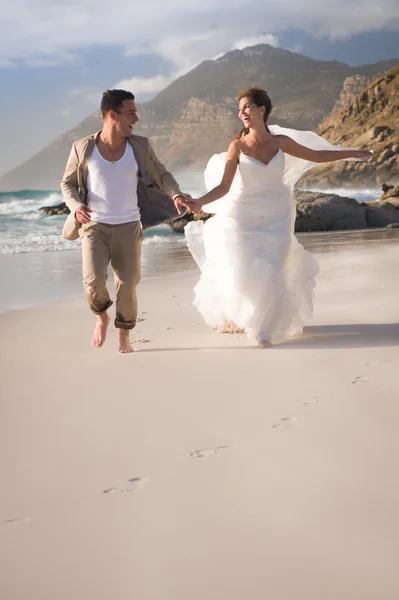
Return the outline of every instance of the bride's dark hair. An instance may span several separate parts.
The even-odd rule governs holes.
[[[269,96],[265,90],[259,87],[249,87],[244,89],[239,92],[237,98],[239,103],[243,98],[247,97],[254,104],[259,107],[264,106],[265,110],[263,117],[266,130],[269,131],[267,124],[268,118],[272,110],[272,104],[271,100]],[[249,133],[249,128],[243,127],[236,138],[239,139]]]

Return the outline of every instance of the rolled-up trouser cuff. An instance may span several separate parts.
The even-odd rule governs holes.
[[[112,306],[113,302],[114,301],[110,300],[103,306],[105,307],[98,310],[93,307],[93,305],[90,305],[90,308],[93,313],[97,315],[101,315],[103,314]]]
[[[121,329],[125,330],[129,330],[134,328],[136,324],[136,321],[129,321],[131,322],[122,321],[115,319],[114,323],[115,327]]]

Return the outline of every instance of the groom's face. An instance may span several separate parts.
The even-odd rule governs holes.
[[[120,108],[118,112],[113,113],[113,119],[115,123],[116,128],[119,133],[125,137],[129,137],[132,135],[133,127],[139,120],[137,113],[137,109],[134,100],[125,100]]]

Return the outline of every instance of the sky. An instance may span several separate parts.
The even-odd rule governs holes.
[[[132,90],[139,102],[149,100],[175,79],[206,59],[212,59],[230,50],[264,43],[298,52],[315,59],[337,60],[354,66],[399,57],[399,0],[285,0],[118,0],[14,0],[0,5],[0,174],[5,173],[37,152],[66,130],[73,127],[98,108],[102,93],[106,88],[119,87]]]

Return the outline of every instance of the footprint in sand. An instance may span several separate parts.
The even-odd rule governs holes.
[[[309,399],[301,400],[297,403],[303,406],[309,406],[317,404],[321,401],[325,400],[326,398],[327,397],[320,396],[316,396]]]
[[[122,489],[114,488],[108,488],[102,491],[103,494],[108,494],[112,495],[114,494],[128,492],[132,492],[137,489],[141,489],[150,479],[143,477],[135,477],[128,480],[126,487]]]
[[[133,491],[136,489],[141,489],[149,480],[148,478],[142,477],[135,477],[128,480],[128,486],[123,490],[121,491],[129,492]]]
[[[299,425],[299,421],[295,418],[289,417],[283,417],[285,418],[281,418],[279,422],[273,425],[272,428],[286,428],[293,427]]]
[[[142,337],[142,338],[135,339],[133,343],[149,343],[151,340],[147,338]]]
[[[383,360],[385,361],[375,362],[365,363],[364,366],[369,367],[375,367],[384,364],[393,363],[397,361],[391,360]]]
[[[357,376],[352,380],[351,384],[360,384],[369,383],[371,382],[367,377],[363,376]]]
[[[6,524],[13,524],[26,523],[31,522],[31,519],[29,518],[15,518],[11,519],[8,519],[1,521],[1,523]]]
[[[211,456],[217,454],[222,451],[233,447],[234,446],[224,445],[226,446],[214,447],[216,448],[197,450],[190,453],[190,456],[196,458],[202,458]]]

